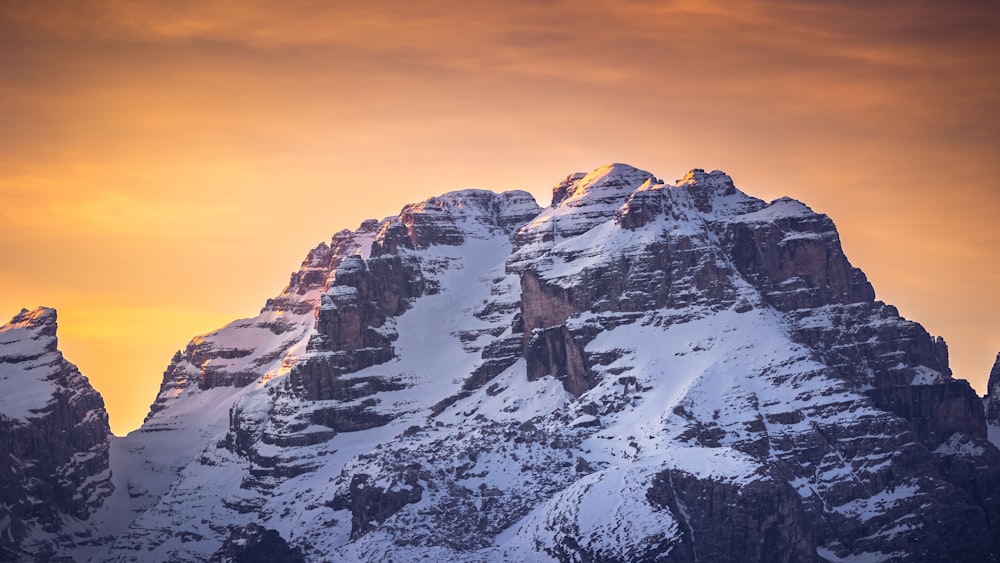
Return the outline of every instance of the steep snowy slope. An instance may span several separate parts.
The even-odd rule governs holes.
[[[270,528],[311,561],[433,560],[588,561],[891,561],[994,560],[1000,553],[1000,452],[988,440],[984,406],[966,382],[951,378],[945,344],[879,301],[863,273],[848,262],[831,219],[790,198],[767,203],[740,192],[725,173],[695,170],[672,185],[624,164],[569,176],[553,190],[552,205],[541,211],[527,193],[465,190],[407,206],[398,216],[342,233],[313,252],[289,288],[259,316],[197,339],[173,361],[146,425],[112,449],[119,491],[93,521],[117,539],[86,554],[94,561],[199,561],[232,558],[242,543]]]
[[[111,435],[103,400],[73,364],[65,360],[58,348],[56,310],[42,307],[31,311],[23,310],[8,323],[0,327],[0,560],[54,560],[57,544],[94,541],[83,523],[112,491],[109,469],[109,444]]]

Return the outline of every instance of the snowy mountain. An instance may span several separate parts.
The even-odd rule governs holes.
[[[695,170],[671,185],[625,164],[569,176],[554,188],[551,206],[541,210],[527,192],[458,191],[407,206],[395,217],[365,223],[312,250],[286,289],[254,318],[237,321],[193,341],[173,358],[144,427],[110,444],[111,483],[91,514],[75,515],[82,543],[52,536],[47,547],[79,561],[373,561],[889,561],[996,560],[1000,554],[1000,451],[990,442],[984,403],[964,381],[951,378],[945,343],[879,300],[865,276],[845,258],[832,220],[787,197],[768,203],[741,193],[725,173]]]
[[[74,365],[63,358],[57,347],[57,317],[54,309],[40,308],[31,311],[24,309],[0,329],[0,560],[59,560],[53,546],[63,542],[85,542],[93,536],[80,523],[88,520],[112,492],[109,463],[110,430],[103,400]]]

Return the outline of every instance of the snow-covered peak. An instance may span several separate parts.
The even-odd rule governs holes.
[[[702,169],[693,169],[671,187],[671,191],[677,194],[684,194],[706,220],[726,220],[731,217],[754,211],[764,206],[764,202],[748,195],[737,188],[729,175],[717,169],[707,173]]]
[[[514,239],[519,250],[508,265],[516,271],[522,261],[537,256],[562,240],[580,235],[599,225],[613,220],[617,211],[633,193],[663,184],[650,173],[625,164],[611,164],[599,168],[588,174],[579,173],[571,175],[553,189],[552,204],[520,228]]]
[[[787,197],[782,197],[772,202],[765,207],[757,211],[745,214],[737,218],[739,221],[749,223],[753,222],[760,223],[766,223],[789,218],[800,218],[813,216],[817,214],[810,208],[804,204],[794,199]]]
[[[540,209],[532,196],[523,191],[496,192],[478,189],[466,189],[455,191],[404,206],[398,216],[383,221],[375,238],[381,252],[394,252],[400,245],[410,248],[424,248],[434,245],[459,245],[468,237],[482,239],[489,238],[497,234],[509,234],[515,229],[537,215]]]
[[[552,207],[582,207],[593,203],[597,200],[603,201],[611,199],[622,200],[642,185],[663,183],[652,174],[623,163],[613,163],[599,168],[587,174],[579,173],[571,175],[553,189]]]
[[[487,207],[495,202],[510,199],[523,199],[535,202],[530,193],[520,190],[515,190],[504,192],[496,192],[491,190],[475,188],[467,188],[446,192],[440,195],[428,198],[422,202],[407,205],[406,208],[422,208],[427,206],[464,208],[471,206],[475,210],[489,209]]]
[[[48,379],[56,372],[62,357],[56,349],[56,311],[50,308],[40,307],[34,310],[23,309],[8,323],[0,327],[0,413],[10,418],[25,419],[45,409],[57,389],[56,384]]]
[[[470,188],[448,192],[439,196],[429,198],[422,202],[406,205],[400,215],[400,219],[405,222],[408,215],[417,214],[444,214],[471,219],[497,226],[504,226],[513,220],[520,220],[527,215],[537,214],[540,209],[531,194],[525,191],[517,190],[498,193],[488,190]]]
[[[26,329],[37,330],[41,334],[53,336],[55,333],[57,318],[57,313],[55,309],[42,306],[33,310],[23,309],[16,315],[12,319],[9,323],[0,329],[0,331],[6,331],[18,329]]]
[[[733,187],[733,181],[729,175],[719,170],[714,170],[710,172],[706,172],[702,169],[697,168],[691,170],[683,177],[676,181],[676,186],[692,185],[718,187]]]

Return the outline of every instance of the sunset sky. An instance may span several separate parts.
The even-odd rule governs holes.
[[[671,181],[693,168],[726,170],[742,190],[766,200],[789,195],[834,218],[850,260],[867,273],[879,296],[950,344],[953,371],[982,391],[1000,343],[1000,5],[994,1],[799,2],[629,1],[448,2],[174,1],[32,1],[0,3],[0,314],[7,320],[23,307],[50,306],[59,309],[60,347],[104,395],[116,434],[140,425],[172,354],[196,335],[257,312],[267,298],[278,293],[309,249],[343,228],[396,213],[403,204],[457,188],[526,189],[547,206],[553,185],[570,173],[624,161]]]

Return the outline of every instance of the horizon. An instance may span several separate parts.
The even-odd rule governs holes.
[[[857,9],[839,4],[806,7],[779,0],[735,9],[714,2],[589,6],[557,1],[544,6],[340,6],[292,6],[259,0],[237,11],[191,2],[174,9],[109,1],[0,7],[0,104],[0,197],[0,314],[5,322],[22,308],[49,306],[58,309],[60,349],[103,394],[115,433],[121,435],[141,424],[172,355],[192,338],[251,315],[281,290],[308,250],[364,220],[394,215],[405,204],[471,185],[495,191],[523,189],[547,207],[549,189],[567,174],[623,161],[668,180],[694,168],[723,169],[746,194],[769,201],[789,195],[836,222],[847,257],[869,277],[877,296],[948,343],[954,377],[969,380],[981,395],[1000,344],[1000,265],[994,255],[1000,244],[1000,182],[992,166],[1000,146],[1000,66],[999,7],[986,3],[891,2]]]

